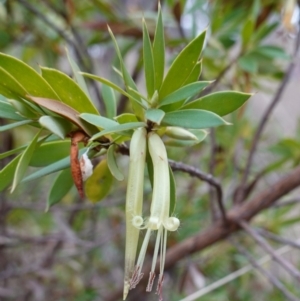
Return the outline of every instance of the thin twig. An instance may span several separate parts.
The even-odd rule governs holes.
[[[209,137],[210,137],[210,152],[209,169],[209,173],[214,176],[216,161],[216,152],[217,150],[215,133],[215,129],[211,129]],[[210,203],[211,217],[211,218],[213,222],[217,219],[217,209],[215,199],[215,191],[210,184],[209,189]]]
[[[264,250],[270,254],[274,260],[275,261],[283,267],[286,271],[300,282],[300,271],[297,270],[292,264],[276,254],[274,250],[262,236],[260,236],[258,232],[248,225],[248,223],[244,221],[239,221],[239,224]]]
[[[251,265],[247,265],[218,280],[212,283],[184,298],[179,301],[193,301],[215,290],[232,281],[253,270],[253,266]],[[292,250],[289,246],[285,246],[280,248],[275,251],[277,255],[283,255]],[[257,262],[260,266],[272,260],[272,257],[269,255],[265,255],[265,256],[258,260],[257,261]]]
[[[228,224],[227,223],[226,211],[223,203],[223,194],[222,187],[219,181],[214,177],[210,174],[206,174],[201,171],[198,169],[192,166],[190,166],[181,162],[176,162],[172,160],[169,160],[169,163],[173,171],[181,171],[187,173],[191,176],[196,177],[199,179],[208,183],[216,189],[217,199],[218,204],[222,218],[224,224]]]
[[[237,192],[236,203],[240,203],[244,198],[245,191],[244,193],[245,186],[249,176],[253,160],[260,138],[265,127],[270,117],[273,110],[281,98],[283,91],[284,91],[292,73],[296,65],[297,56],[300,45],[300,30],[298,30],[297,40],[296,41],[294,51],[290,65],[288,67],[284,77],[276,92],[275,96],[263,115],[263,116],[255,133],[251,145],[246,165],[239,188]],[[300,23],[300,17],[299,19],[299,25]]]
[[[277,208],[287,206],[293,205],[300,204],[300,199],[293,199],[291,200],[290,200],[279,202],[275,204],[274,204],[273,208]]]
[[[300,243],[297,241],[293,241],[286,238],[281,237],[264,229],[259,228],[255,230],[265,237],[282,244],[288,245],[295,248],[300,249]]]
[[[234,239],[230,239],[230,241],[236,248],[239,252],[247,258],[251,265],[267,278],[270,283],[271,283],[282,292],[287,299],[291,301],[299,301],[300,299],[299,299],[286,289],[284,285],[272,274],[268,271],[261,267],[261,266],[249,252],[239,243],[235,240]]]
[[[300,167],[297,167],[287,175],[279,180],[273,183],[273,186],[267,188],[248,201],[234,207],[226,214],[230,225],[225,227],[223,221],[219,220],[204,230],[194,235],[187,238],[168,249],[166,255],[165,270],[170,269],[182,259],[192,254],[200,251],[226,238],[231,234],[241,229],[237,225],[237,221],[241,219],[247,220],[247,221],[251,219],[263,210],[273,205],[276,201],[296,188],[300,186]],[[114,301],[120,299],[123,293],[123,287],[119,287],[114,293],[105,298],[106,301]],[[147,274],[151,271],[151,263],[145,266],[144,273]]]

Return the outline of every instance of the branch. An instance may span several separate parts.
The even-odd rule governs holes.
[[[260,138],[273,110],[281,98],[282,94],[285,89],[291,75],[296,65],[297,61],[297,56],[300,45],[300,30],[298,30],[297,40],[296,41],[293,55],[291,63],[288,67],[284,77],[272,101],[269,106],[266,110],[263,116],[255,133],[250,149],[249,154],[246,165],[239,188],[237,192],[236,201],[238,203],[242,201],[245,196],[245,191],[244,193],[246,183],[248,179],[253,160]],[[300,23],[300,17],[299,19],[299,25]]]
[[[300,243],[297,241],[292,241],[288,239],[281,237],[263,229],[260,228],[255,230],[265,237],[277,242],[283,244],[299,249],[300,249]]]
[[[216,189],[217,196],[217,200],[218,204],[224,224],[227,224],[226,211],[223,202],[223,193],[221,185],[219,181],[210,174],[206,174],[201,171],[198,169],[192,166],[187,165],[181,162],[176,162],[172,160],[169,160],[169,163],[173,171],[181,171],[189,174],[190,175],[208,183]]]
[[[227,217],[229,225],[225,226],[222,221],[218,221],[200,233],[186,239],[172,247],[168,250],[166,255],[165,270],[169,269],[174,266],[177,262],[193,253],[198,252],[218,242],[219,242],[240,229],[237,222],[242,219],[246,221],[250,220],[260,212],[265,209],[273,205],[276,201],[296,188],[300,185],[300,167],[298,167],[288,174],[288,175],[274,183],[272,187],[266,189],[247,202],[235,206],[228,212]],[[109,296],[104,300],[108,301],[114,301],[121,297],[123,292],[123,288],[119,288],[113,295]],[[151,267],[148,263],[144,270],[144,274],[149,274]]]
[[[272,274],[268,271],[262,268],[261,266],[254,258],[242,245],[235,241],[236,240],[230,239],[231,243],[236,247],[238,251],[246,257],[252,266],[256,269],[268,279],[270,283],[271,283],[281,291],[288,300],[293,301],[299,301],[300,299],[299,299],[289,292],[279,280]]]
[[[299,283],[300,279],[300,273],[291,263],[287,261],[283,258],[276,254],[276,253],[273,249],[263,237],[262,237],[252,228],[245,222],[240,220],[239,224],[258,244],[261,248],[265,250],[273,259],[275,261],[281,266],[292,276],[298,280]]]

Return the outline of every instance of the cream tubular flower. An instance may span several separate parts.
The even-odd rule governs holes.
[[[129,172],[126,199],[126,236],[125,259],[125,269],[124,282],[123,301],[127,297],[130,286],[130,280],[132,277],[134,268],[140,228],[143,224],[143,219],[141,216],[142,212],[143,198],[144,172],[146,151],[146,136],[147,134],[145,128],[138,128],[133,134],[130,145],[130,155]]]
[[[130,289],[134,288],[143,277],[143,273],[141,272],[151,232],[157,229],[157,234],[151,270],[147,287],[147,291],[151,292],[155,276],[155,270],[158,254],[160,251],[160,272],[157,287],[157,293],[159,296],[159,300],[162,300],[162,295],[163,273],[165,261],[167,235],[167,231],[176,231],[180,224],[179,219],[169,216],[170,204],[170,179],[167,153],[163,142],[159,136],[155,133],[152,132],[148,134],[148,145],[149,151],[153,164],[154,175],[153,184],[153,191],[150,216],[146,223],[147,230],[140,252],[134,272],[133,276],[130,283]]]

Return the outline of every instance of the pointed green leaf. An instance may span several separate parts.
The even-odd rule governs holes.
[[[22,183],[34,180],[50,174],[67,168],[70,167],[70,156],[67,157],[58,161],[38,170],[39,171],[34,172],[26,177],[21,181]],[[79,151],[79,156],[81,156],[86,150],[86,148],[83,149]]]
[[[119,169],[116,161],[115,154],[115,145],[111,145],[108,150],[107,153],[107,161],[109,169],[111,173],[118,181],[122,181],[124,180],[124,176]]]
[[[164,28],[162,18],[161,7],[159,3],[158,14],[158,16],[155,33],[153,44],[153,58],[154,62],[155,78],[155,90],[159,90],[161,86],[163,79],[164,75],[165,55],[165,47],[164,32]]]
[[[119,115],[114,118],[119,124],[130,123],[134,122],[138,122],[137,117],[136,119],[136,115],[129,113],[124,113],[120,115]]]
[[[289,59],[290,57],[285,51],[283,48],[277,46],[269,45],[264,45],[256,48],[252,51],[253,54],[257,53],[271,59]]]
[[[28,119],[37,119],[39,115],[36,111],[33,110],[31,106],[24,101],[22,102],[19,101],[14,99],[10,99],[9,102],[15,109],[20,115]]]
[[[32,120],[22,120],[24,121],[20,121],[18,122],[12,123],[2,126],[0,126],[0,132],[5,132],[3,131],[9,130],[13,128],[21,126],[27,124],[32,123]]]
[[[109,170],[108,165],[106,160],[102,160],[95,168],[92,175],[89,177],[85,183],[85,193],[87,198],[94,203],[100,201],[108,194],[113,182],[113,177]]]
[[[127,97],[134,102],[139,106],[143,107],[141,108],[146,108],[141,101],[136,98],[136,93],[132,92],[132,90],[130,90],[131,92],[130,94],[125,91],[115,84],[110,81],[106,79],[92,74],[86,73],[80,73],[87,77],[98,81],[110,87],[116,91]]]
[[[136,98],[133,94],[129,89],[129,87],[133,89],[134,90],[138,91],[138,90],[130,74],[126,68],[122,58],[121,53],[116,40],[110,28],[108,26],[108,30],[110,35],[112,39],[120,62],[123,78],[128,94],[132,95],[133,98]],[[142,107],[135,101],[132,102],[133,111],[140,120],[144,120],[144,111]]]
[[[67,57],[73,72],[73,76],[74,76],[77,83],[81,89],[86,95],[90,100],[91,98],[89,94],[87,86],[85,81],[84,78],[80,72],[80,70],[77,64],[72,58],[69,53],[68,49],[66,47],[66,51]]]
[[[1,94],[8,98],[20,99],[20,96],[25,98],[26,94],[28,94],[24,87],[12,76],[4,69],[0,66],[0,79],[1,77],[0,86],[0,94]]]
[[[159,109],[150,109],[146,111],[146,119],[149,120],[154,123],[158,125],[160,125],[160,124],[162,120],[165,115],[165,112]]]
[[[169,166],[170,184],[170,203],[169,214],[171,217],[174,213],[176,205],[176,184],[174,175],[172,170],[170,166]]]
[[[23,95],[29,94],[35,96],[58,99],[58,95],[54,92],[50,85],[43,79],[43,77],[32,68],[20,60],[19,60],[14,57],[1,53],[0,54],[0,64],[1,68],[5,69],[10,75],[16,79],[19,83],[27,92]]]
[[[101,131],[101,132],[96,134],[93,136],[92,136],[90,140],[95,140],[105,135],[131,130],[133,130],[140,127],[146,127],[146,123],[142,122],[135,122],[131,123],[128,123],[122,124],[112,127],[109,128],[109,129]]]
[[[194,129],[200,129],[214,127],[221,125],[229,124],[219,116],[211,112],[202,110],[183,110],[167,113],[163,119],[162,124],[165,125],[170,125]]]
[[[71,174],[71,172],[70,167],[66,169],[62,170],[58,175],[54,181],[49,193],[47,200],[46,212],[47,211],[48,211],[50,207],[57,203],[61,201],[64,196],[68,193],[74,184]]]
[[[253,32],[255,28],[255,19],[251,18],[247,18],[243,26],[241,34],[242,38],[242,42],[243,48],[244,50],[248,45],[250,41],[253,34]]]
[[[102,95],[106,110],[106,116],[111,119],[116,116],[116,110],[117,112],[116,103],[116,99],[114,91],[112,88],[104,84],[102,84]]]
[[[16,110],[14,107],[12,107],[10,103],[5,101],[0,100],[0,118],[3,118],[15,120],[24,120],[24,118],[16,113],[15,114]]]
[[[67,157],[70,153],[71,142],[69,138],[68,140],[61,140],[55,141],[45,142],[36,149],[30,161],[30,166],[41,167],[49,165],[55,162]]]
[[[194,96],[197,94],[210,84],[212,82],[207,81],[203,81],[201,82],[195,82],[182,87],[179,89],[170,94],[160,101],[160,106],[171,104],[177,102],[181,100],[186,100],[186,99]]]
[[[176,58],[172,64],[163,82],[160,90],[159,95],[161,99],[165,98],[166,96],[180,88],[189,77],[198,61],[201,54],[206,34],[206,31],[205,31],[191,41],[180,53]]]
[[[43,67],[41,69],[43,78],[48,82],[59,97],[61,101],[80,113],[84,112],[96,114],[100,114],[96,108],[92,102],[81,89],[74,80],[73,80],[65,74],[55,69]]]
[[[210,111],[215,113],[221,116],[224,116],[236,110],[244,104],[252,95],[252,94],[243,93],[234,91],[221,91],[223,92],[218,92],[210,94],[189,103],[182,107],[183,110],[190,109],[198,109]]]
[[[115,121],[108,118],[106,118],[102,116],[86,113],[83,113],[79,115],[81,119],[85,120],[87,122],[103,129],[111,128],[112,127],[120,125]]]
[[[39,120],[40,125],[48,130],[62,139],[64,139],[71,131],[73,126],[72,125],[69,121],[59,117],[46,116],[42,116]]]
[[[20,154],[16,157],[5,166],[0,172],[0,192],[4,190],[13,180],[16,168],[18,164],[22,154]]]
[[[22,154],[20,159],[16,167],[15,173],[11,190],[11,192],[13,192],[22,179],[25,173],[35,149],[37,145],[38,138],[42,130],[40,130],[35,136],[31,142]]]
[[[143,55],[144,69],[146,85],[147,90],[148,94],[148,98],[151,98],[155,90],[155,73],[152,48],[148,30],[144,19],[143,22]]]
[[[87,123],[79,117],[79,112],[75,110],[69,106],[59,101],[51,99],[35,97],[30,97],[30,99],[39,105],[46,108],[51,111],[56,113],[64,117],[73,123],[89,135],[91,135],[94,133],[99,132],[97,128]]]
[[[259,62],[255,56],[250,54],[246,54],[238,59],[238,64],[241,69],[247,72],[252,73],[254,74],[258,72]]]
[[[200,60],[195,66],[191,73],[184,83],[183,86],[185,86],[192,83],[199,81],[200,76],[202,71],[202,64]]]

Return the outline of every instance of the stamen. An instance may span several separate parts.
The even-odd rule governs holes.
[[[129,288],[130,290],[135,288],[136,286],[140,281],[143,277],[144,273],[141,273],[141,267],[139,266],[137,266],[134,271],[132,277],[130,281],[130,288]]]
[[[162,292],[162,288],[164,277],[164,275],[163,274],[159,274],[159,277],[157,287],[156,293],[159,297],[159,301],[163,301]]]
[[[149,278],[146,290],[147,292],[151,292],[152,290],[153,285],[155,277],[156,276],[154,272],[151,271],[149,275]]]

